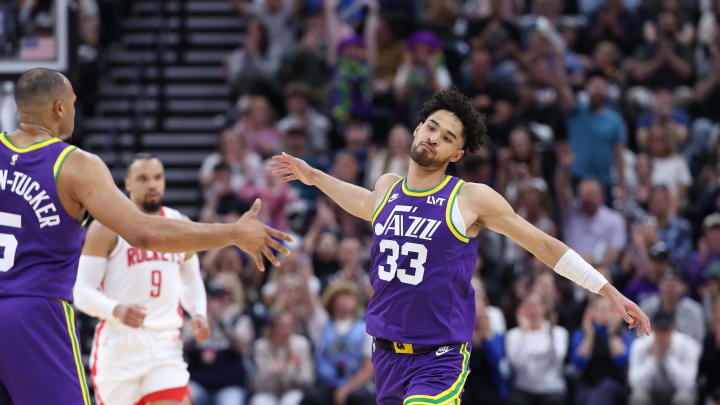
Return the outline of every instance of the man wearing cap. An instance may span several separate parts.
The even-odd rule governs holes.
[[[702,307],[697,302],[686,296],[687,286],[684,273],[679,269],[672,267],[667,267],[664,272],[658,283],[659,293],[646,298],[639,303],[645,313],[652,317],[661,310],[666,310],[675,314],[675,323],[678,331],[692,337],[700,343],[704,337],[705,329]]]
[[[709,275],[710,267],[715,263],[720,261],[720,213],[713,213],[705,218],[703,222],[704,235],[698,242],[698,249],[690,255],[686,268],[686,272],[689,280],[690,287],[694,297],[698,298],[698,289],[700,286]]]
[[[675,330],[674,323],[674,314],[665,310],[659,310],[652,319],[654,333],[650,336],[643,336],[634,341],[630,351],[629,382],[632,391],[628,405],[694,405],[696,396],[694,390],[700,356],[701,346],[693,338]]]
[[[658,282],[665,269],[670,266],[668,246],[663,241],[658,241],[649,248],[647,254],[649,258],[644,268],[638,269],[636,274],[641,274],[628,283],[624,290],[624,294],[634,300],[640,302],[644,299],[658,293]]]

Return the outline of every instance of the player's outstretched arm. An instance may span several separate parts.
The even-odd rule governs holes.
[[[273,174],[280,177],[283,182],[298,180],[307,185],[315,186],[339,205],[344,210],[357,217],[370,221],[376,204],[381,195],[386,192],[388,187],[399,177],[394,174],[385,174],[379,178],[373,191],[368,190],[362,187],[342,181],[308,165],[304,160],[283,153],[272,157],[273,161],[267,166],[273,169]]]
[[[649,335],[651,330],[649,318],[637,305],[622,295],[618,290],[605,280],[603,276],[569,247],[562,242],[538,229],[515,212],[507,201],[498,193],[486,185],[474,183],[467,183],[467,194],[461,196],[461,204],[475,211],[479,222],[484,226],[494,231],[507,236],[537,257],[541,261],[556,272],[589,290],[602,295],[610,301],[614,311],[622,316],[624,320],[630,324],[630,328],[636,328],[639,336],[643,331]]]
[[[232,245],[236,245],[251,255],[260,269],[265,270],[261,255],[265,255],[276,266],[279,262],[269,249],[273,248],[284,254],[289,253],[288,249],[273,239],[275,237],[288,241],[293,240],[290,236],[269,227],[257,220],[256,216],[260,209],[259,199],[235,224],[204,224],[144,214],[117,188],[107,167],[97,156],[78,150],[68,155],[58,178],[58,190],[71,200],[86,208],[94,218],[122,237],[132,245],[140,248],[164,252],[175,253],[205,250]]]

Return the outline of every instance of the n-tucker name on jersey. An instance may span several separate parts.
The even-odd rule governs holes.
[[[40,228],[44,228],[48,226],[57,226],[60,222],[60,216],[56,214],[57,210],[54,203],[50,202],[50,197],[46,190],[42,189],[38,181],[36,181],[28,175],[19,171],[0,170],[0,191],[9,192],[14,193],[21,197],[30,205],[38,220]]]

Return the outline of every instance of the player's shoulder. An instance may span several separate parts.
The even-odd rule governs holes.
[[[480,214],[497,214],[506,213],[508,209],[512,210],[508,202],[503,197],[503,196],[491,187],[483,183],[465,182],[459,192],[458,197],[461,207],[469,207]]]
[[[498,194],[493,188],[487,185],[482,183],[470,182],[464,182],[458,196],[461,198],[484,198],[491,197],[496,194]]]
[[[105,164],[100,157],[96,155],[83,150],[79,148],[74,148],[66,155],[62,164],[62,171],[59,173],[64,177],[69,176],[74,177],[78,177],[87,179],[95,174],[99,174],[101,170],[107,170]]]
[[[375,190],[379,191],[384,192],[394,183],[398,180],[402,178],[400,175],[393,173],[385,173],[379,177],[376,181],[375,186]]]

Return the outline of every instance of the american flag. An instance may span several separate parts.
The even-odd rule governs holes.
[[[42,36],[36,37],[23,38],[21,41],[21,45],[20,60],[50,60],[55,58],[55,42],[53,37],[49,36]]]

